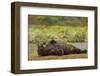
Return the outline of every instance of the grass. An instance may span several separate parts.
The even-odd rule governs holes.
[[[45,42],[49,40],[50,39],[56,39],[63,40],[69,42],[82,42],[87,41],[87,27],[83,27],[77,26],[78,27],[66,26],[56,25],[52,26],[40,25],[32,25],[34,26],[30,27],[28,33],[29,31],[29,42],[33,42],[37,43],[38,42],[45,41]]]
[[[87,54],[72,54],[68,55],[58,56],[40,56],[42,57],[30,55],[28,60],[50,60],[53,59],[51,60],[58,59],[75,59],[79,58],[77,59],[83,58],[87,58]]]

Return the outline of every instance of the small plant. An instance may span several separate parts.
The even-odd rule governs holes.
[[[82,53],[87,53],[87,50],[85,49],[80,52]]]
[[[86,32],[83,32],[79,31],[81,32],[76,32],[74,37],[73,38],[74,42],[84,42],[85,40],[85,36],[86,38],[85,33]]]

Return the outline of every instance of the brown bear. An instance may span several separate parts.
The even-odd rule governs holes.
[[[47,44],[43,43],[44,44],[38,45],[38,49],[37,52],[38,50],[38,55],[41,56],[46,56],[53,55],[60,56],[70,54],[77,54],[81,53],[81,50],[77,48],[72,45],[68,44],[63,44],[65,43],[61,44],[56,42],[58,41],[52,40]]]

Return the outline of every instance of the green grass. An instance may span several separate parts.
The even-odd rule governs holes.
[[[37,43],[38,42],[45,41],[45,42],[51,39],[54,39],[57,40],[55,39],[62,40],[69,42],[82,42],[87,41],[87,27],[82,27],[76,26],[78,27],[66,26],[56,25],[52,26],[40,25],[33,25],[30,29],[29,27],[28,33],[29,31],[29,42],[33,42]]]

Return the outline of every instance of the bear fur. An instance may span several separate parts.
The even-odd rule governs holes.
[[[54,40],[51,40],[48,44],[42,43],[44,44],[38,45],[38,49],[37,52],[38,50],[38,55],[41,56],[51,56],[49,55],[60,56],[70,54],[77,54],[81,53],[81,50],[77,48],[70,44],[66,44],[62,43],[64,44],[58,43]]]

